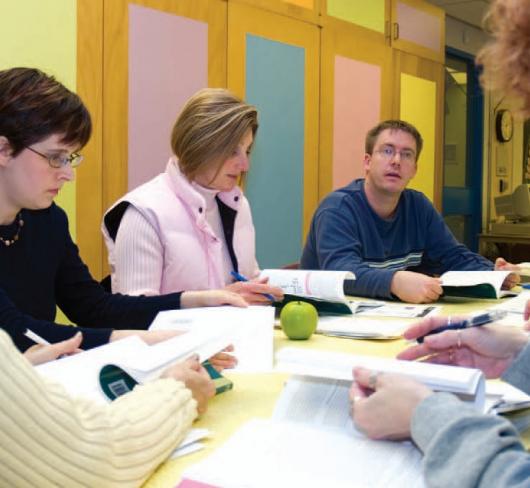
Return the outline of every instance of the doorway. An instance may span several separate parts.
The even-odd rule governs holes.
[[[483,94],[479,82],[479,73],[475,65],[473,56],[454,49],[448,48],[446,52],[446,63],[445,94],[443,184],[442,203],[444,220],[458,240],[474,251],[478,251],[478,236],[481,230],[482,193],[483,139]]]

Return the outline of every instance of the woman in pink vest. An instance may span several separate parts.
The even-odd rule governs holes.
[[[239,293],[248,301],[254,303],[268,302],[270,297],[281,298],[282,292],[257,279],[259,271],[255,256],[255,234],[249,204],[238,185],[240,178],[249,169],[249,157],[258,126],[256,109],[240,100],[227,90],[207,88],[199,91],[186,103],[172,130],[171,143],[174,156],[170,158],[165,172],[130,192],[112,206],[104,217],[102,228],[108,249],[113,291],[134,295],[157,295],[183,290],[199,290],[223,288]],[[248,282],[235,282],[234,274],[249,278]]]

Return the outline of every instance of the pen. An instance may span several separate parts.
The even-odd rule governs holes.
[[[230,272],[230,273],[235,280],[242,282],[249,282],[248,278],[247,278],[236,271],[235,270]],[[273,296],[269,294],[264,293],[263,296],[264,296],[271,301],[274,302],[275,300]]]
[[[480,326],[497,321],[503,318],[507,315],[506,311],[495,310],[460,321],[454,322],[451,321],[451,317],[448,317],[446,325],[437,328],[432,330],[425,335],[417,338],[417,342],[421,344],[426,336],[443,332],[449,330],[457,330]]]
[[[37,344],[44,345],[50,345],[50,342],[49,342],[31,330],[26,328],[26,332],[25,331],[24,335]]]

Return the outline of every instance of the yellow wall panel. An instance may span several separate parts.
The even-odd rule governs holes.
[[[361,26],[379,32],[384,33],[385,27],[385,0],[370,0],[369,2],[362,0],[328,0],[327,5],[327,15],[335,17]]]
[[[54,76],[74,92],[76,88],[76,0],[0,0],[0,9],[2,21],[2,27],[0,31],[0,69],[4,69],[19,66],[36,67]],[[64,186],[56,202],[68,212],[70,223],[70,229],[75,239],[76,231],[75,213],[76,209],[75,198],[75,182]]]
[[[421,191],[432,201],[434,200],[435,158],[436,114],[436,82],[403,73],[401,73],[400,118],[413,124],[420,132],[424,141],[423,151],[418,162],[418,170],[409,187]]]

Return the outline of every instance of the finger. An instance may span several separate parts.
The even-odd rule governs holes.
[[[269,277],[260,277],[253,279],[249,282],[246,283],[251,283],[264,284],[268,283],[269,279]]]
[[[198,354],[194,354],[188,358],[184,361],[184,366],[193,370],[196,371],[200,368],[199,356]]]
[[[434,352],[431,348],[429,348],[428,344],[424,342],[425,343],[415,345],[408,348],[400,352],[396,357],[401,360],[415,360],[426,357],[430,355]]]
[[[64,354],[69,354],[74,352],[79,349],[79,347],[82,341],[83,337],[81,332],[77,332],[73,337],[67,340],[57,343],[53,345],[54,351],[58,356]]]
[[[496,259],[495,264],[495,268],[496,270],[500,270],[507,264],[508,264],[506,260],[504,258],[500,257]]]
[[[358,401],[360,399],[366,398],[367,396],[366,392],[359,385],[356,381],[353,381],[350,388],[349,392],[349,396],[351,401],[354,402]]]
[[[228,292],[224,292],[219,301],[218,305],[230,305],[243,308],[246,308],[248,305],[247,301],[240,295],[236,293]]]
[[[434,350],[441,350],[445,349],[454,348],[458,345],[466,345],[466,338],[467,336],[464,329],[459,331],[445,331],[437,334],[433,334],[425,337],[424,342],[428,347]]]
[[[225,352],[232,352],[236,349],[235,348],[233,344],[231,344],[224,349],[222,350]]]
[[[524,314],[524,320],[528,320],[530,317],[530,301],[529,299],[526,303]]]
[[[407,329],[403,334],[406,339],[415,339],[419,337],[423,336],[432,330],[447,324],[447,317],[430,317],[414,324]]]
[[[360,367],[356,367],[354,370],[354,379],[357,384],[361,387],[370,390],[376,390],[378,385],[379,375],[375,371]],[[373,375],[376,374],[375,385]]]
[[[423,362],[434,364],[443,364],[447,365],[456,363],[455,362],[454,352],[445,351],[430,356],[422,361]]]

